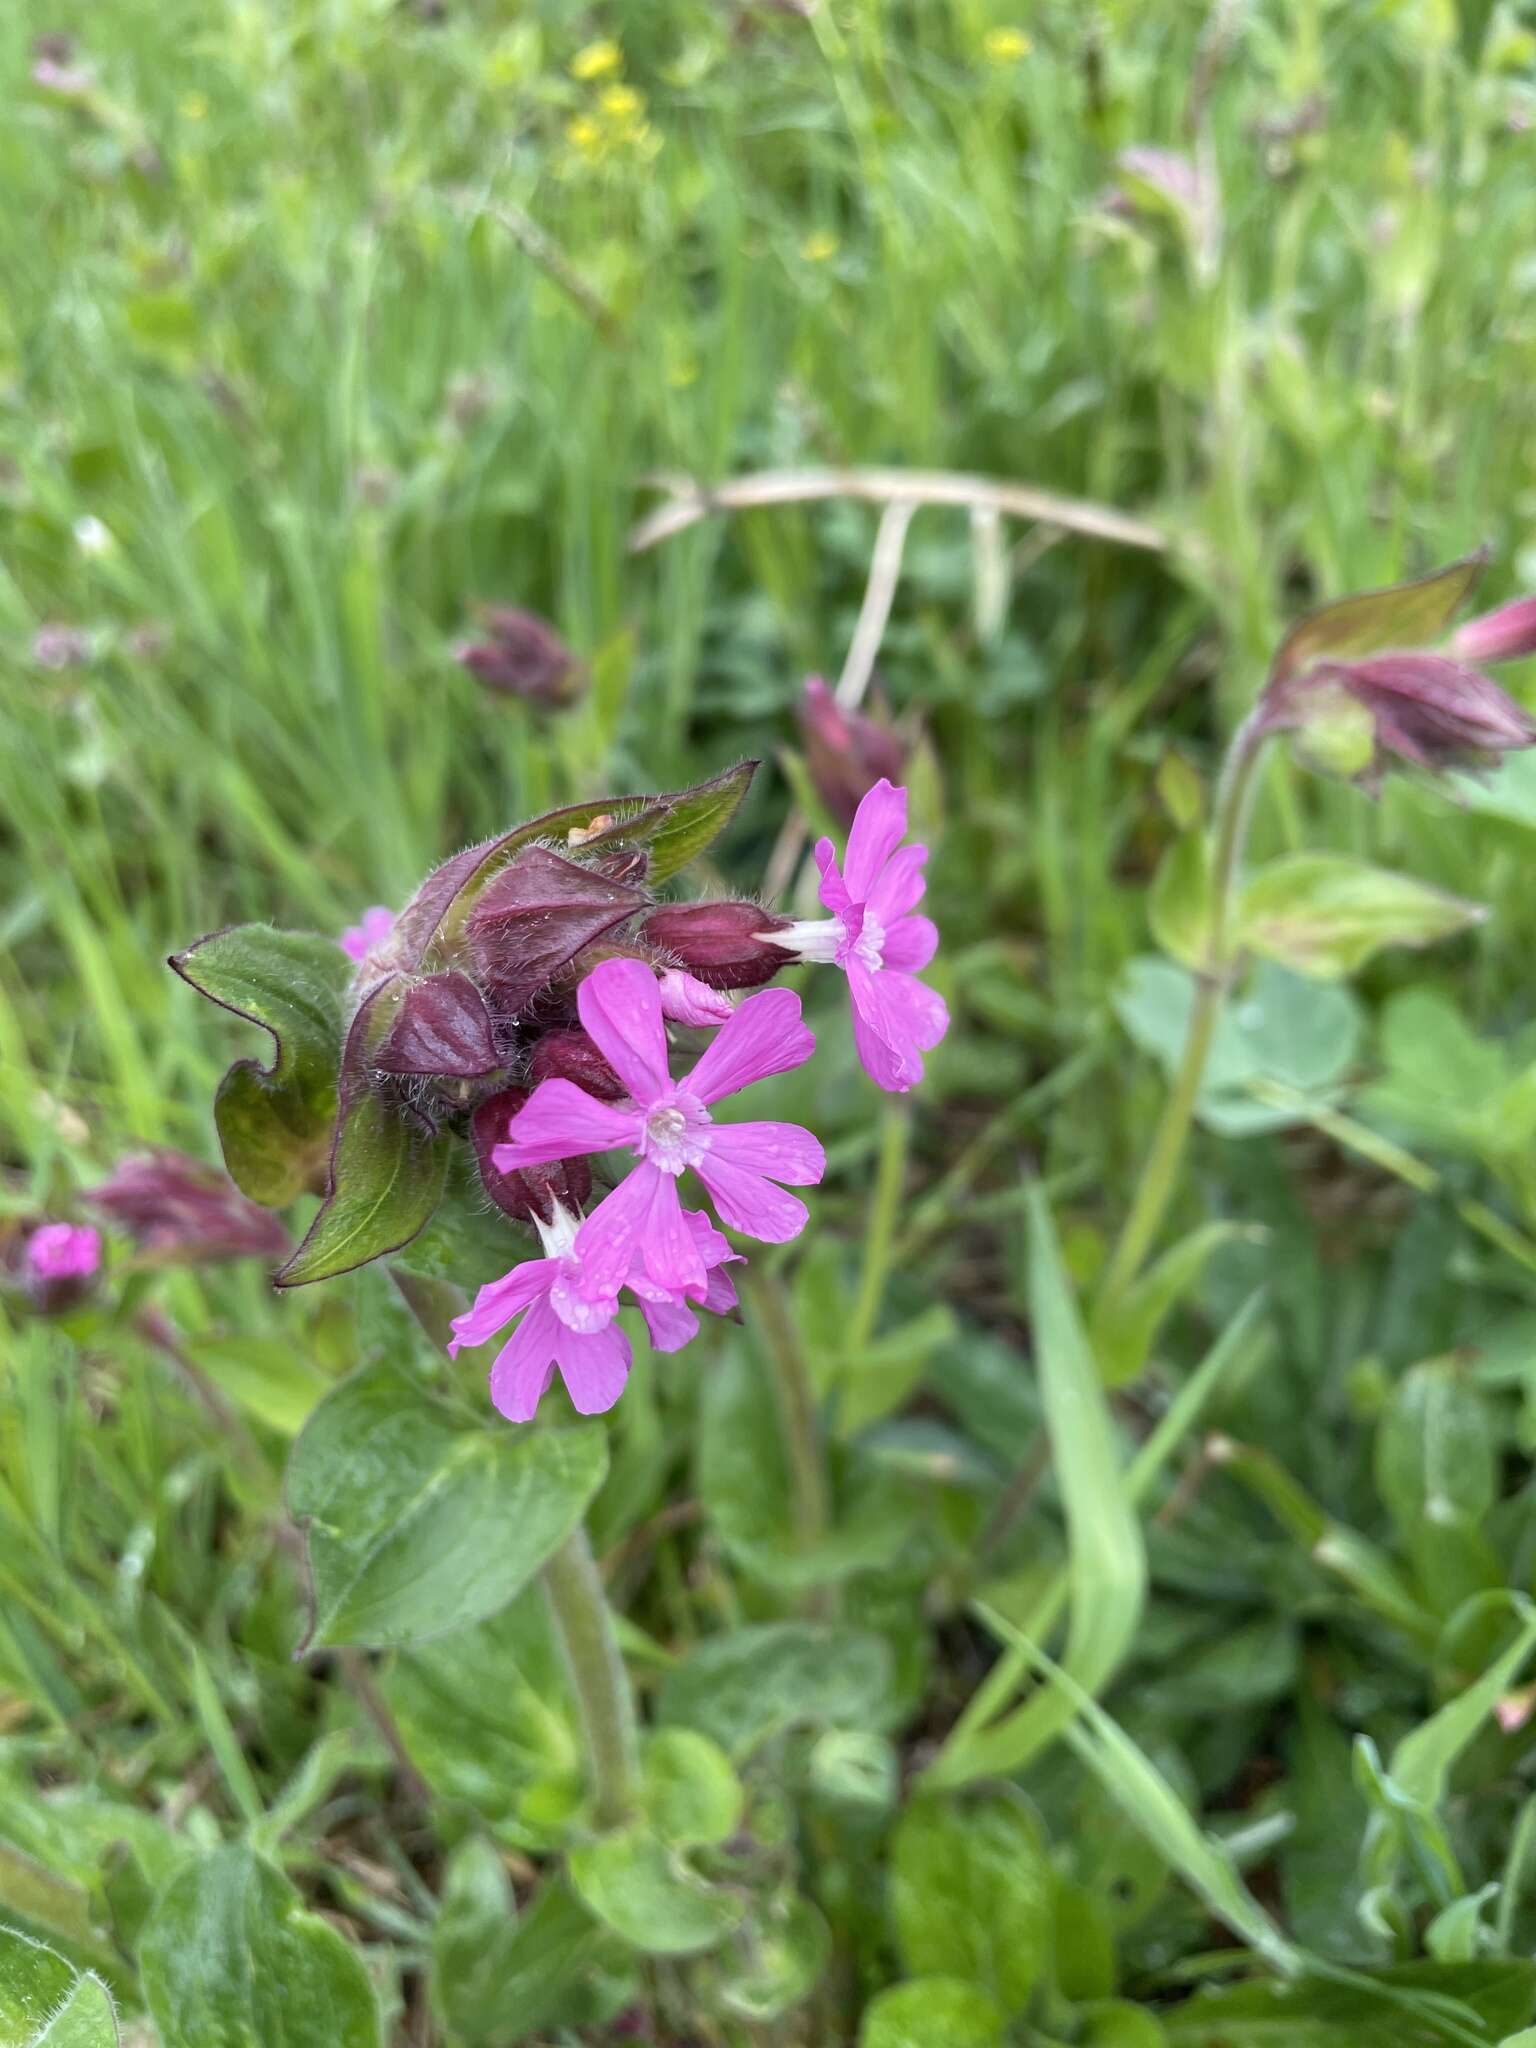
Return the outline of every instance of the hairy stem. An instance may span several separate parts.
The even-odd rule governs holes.
[[[1186,1142],[1215,1035],[1236,966],[1232,919],[1258,765],[1267,735],[1257,710],[1237,730],[1228,751],[1218,788],[1213,825],[1212,903],[1208,966],[1199,980],[1181,1057],[1138,1180],[1133,1203],[1105,1275],[1101,1297],[1105,1303],[1116,1301],[1134,1282],[1158,1234],[1176,1188]]]
[[[828,1491],[816,1402],[795,1321],[783,1284],[774,1276],[760,1273],[745,1284],[769,1364],[780,1418],[796,1538],[801,1549],[814,1549],[824,1537],[828,1522]]]
[[[617,1827],[630,1817],[634,1808],[638,1750],[638,1731],[631,1687],[616,1642],[601,1577],[584,1527],[579,1526],[544,1567],[543,1582],[572,1683],[584,1735],[594,1794],[594,1818],[601,1828]]]

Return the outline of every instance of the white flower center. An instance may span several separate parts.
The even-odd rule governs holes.
[[[886,932],[883,924],[863,905],[853,905],[849,922],[840,916],[817,920],[798,920],[780,930],[756,935],[808,961],[845,966],[850,959],[856,959],[872,973],[882,966]],[[850,938],[850,927],[858,933]]]
[[[670,1098],[656,1103],[647,1114],[638,1146],[640,1156],[666,1173],[676,1176],[700,1161],[710,1149],[710,1115],[701,1100],[687,1091],[674,1091]]]

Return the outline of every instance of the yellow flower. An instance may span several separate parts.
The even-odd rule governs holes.
[[[209,104],[205,95],[199,91],[191,91],[184,95],[180,102],[179,110],[182,117],[189,122],[200,122],[208,116]]]
[[[644,103],[642,95],[632,87],[622,84],[614,84],[604,89],[600,96],[599,104],[603,113],[614,123],[626,123],[643,113]]]
[[[989,31],[984,38],[983,49],[988,60],[999,65],[1010,64],[1021,60],[1030,54],[1032,46],[1029,36],[1016,26],[1000,26]]]
[[[839,238],[828,230],[818,230],[809,235],[802,244],[801,255],[807,261],[817,263],[828,261],[837,253],[840,246]]]
[[[581,82],[590,82],[613,74],[622,67],[622,51],[618,43],[610,39],[600,39],[585,45],[572,59],[568,67],[571,76]]]
[[[567,125],[566,136],[570,144],[591,163],[600,160],[605,150],[605,137],[599,124],[588,115],[574,117]]]

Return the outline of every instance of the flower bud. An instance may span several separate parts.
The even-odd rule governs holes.
[[[373,951],[391,936],[396,923],[395,913],[387,907],[376,905],[365,910],[358,924],[344,929],[339,940],[342,950],[354,961],[361,962]]]
[[[646,895],[633,885],[608,878],[537,845],[525,847],[484,888],[469,915],[466,928],[472,955],[484,978],[493,985],[498,1001],[515,1010],[548,984],[582,948],[644,907]]]
[[[42,1224],[29,1232],[20,1247],[19,1260],[13,1255],[8,1262],[19,1275],[32,1306],[42,1314],[61,1314],[81,1302],[91,1291],[101,1266],[101,1236],[94,1227],[55,1222]]]
[[[789,928],[791,921],[749,901],[715,901],[661,906],[648,917],[642,927],[642,937],[711,988],[729,990],[754,987],[767,981],[788,963],[789,955],[764,935]]]
[[[276,1215],[244,1197],[224,1173],[170,1149],[131,1154],[120,1161],[107,1181],[86,1192],[85,1199],[133,1239],[141,1250],[166,1263],[201,1264],[246,1257],[281,1259],[292,1249],[288,1234]]]
[[[629,1093],[586,1031],[572,1027],[548,1031],[533,1044],[529,1057],[529,1073],[534,1084],[553,1078],[567,1079],[599,1099],[613,1101],[621,1100]]]
[[[1372,772],[1379,772],[1389,755],[1432,772],[1495,767],[1506,752],[1536,745],[1536,724],[1501,688],[1479,672],[1438,654],[1410,653],[1382,655],[1347,664],[1326,665],[1317,673],[1322,684],[1341,687],[1373,717],[1376,752]]]
[[[390,1030],[371,1062],[382,1073],[475,1078],[491,1073],[503,1063],[497,1051],[490,1018],[478,989],[463,972],[449,971],[420,980],[407,990]]]
[[[728,997],[682,969],[668,969],[659,976],[659,984],[663,1014],[667,1019],[694,1028],[712,1028],[728,1022],[735,1011]]]
[[[850,825],[862,799],[881,778],[901,782],[908,749],[902,738],[889,724],[859,712],[842,710],[820,676],[808,677],[798,716],[807,772],[821,799],[845,830]]]
[[[532,613],[516,607],[491,607],[482,613],[487,635],[483,641],[463,644],[456,651],[459,662],[490,690],[549,708],[560,708],[577,701],[585,685],[585,668],[550,625]]]
[[[1450,652],[1456,659],[1472,663],[1495,662],[1524,658],[1536,652],[1536,597],[1526,596],[1468,622],[1456,631],[1450,642]]]
[[[511,1117],[528,1101],[528,1090],[511,1087],[494,1094],[478,1105],[471,1118],[471,1138],[484,1188],[493,1202],[506,1214],[522,1222],[551,1221],[557,1204],[568,1211],[578,1211],[591,1193],[591,1170],[586,1158],[576,1158],[505,1173],[496,1168],[492,1155],[496,1146],[505,1142]]]

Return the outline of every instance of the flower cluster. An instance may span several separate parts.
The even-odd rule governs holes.
[[[655,956],[602,958],[583,975],[574,995],[579,1026],[543,1038],[530,1058],[531,1094],[514,1091],[500,1140],[489,1147],[490,1171],[527,1187],[540,1172],[571,1178],[592,1155],[622,1153],[632,1162],[621,1180],[584,1218],[556,1194],[529,1210],[545,1252],[481,1289],[471,1310],[455,1322],[454,1352],[516,1325],[491,1370],[491,1398],[511,1420],[529,1420],[558,1369],[578,1412],[601,1413],[616,1402],[630,1366],[630,1343],[614,1320],[625,1292],[635,1297],[658,1349],[676,1350],[697,1332],[697,1308],[723,1313],[737,1300],[725,1266],[737,1257],[705,1211],[684,1206],[679,1184],[685,1172],[698,1178],[719,1223],[748,1237],[779,1244],[797,1236],[807,1220],[806,1204],[787,1190],[820,1182],[826,1159],[817,1138],[797,1125],[768,1121],[718,1121],[715,1106],[761,1081],[803,1065],[816,1045],[792,990],[760,988],[733,1005],[725,993],[762,983],[793,959],[836,965],[847,976],[858,1055],[881,1087],[904,1092],[923,1076],[922,1055],[941,1039],[949,1021],[941,997],[916,978],[938,943],[934,924],[914,909],[923,894],[926,847],[906,844],[906,793],[881,779],[860,802],[841,867],[829,839],[815,849],[826,919],[792,922],[744,902],[669,906],[654,911],[639,928]],[[690,1070],[673,1076],[667,1021],[716,1032]]]

